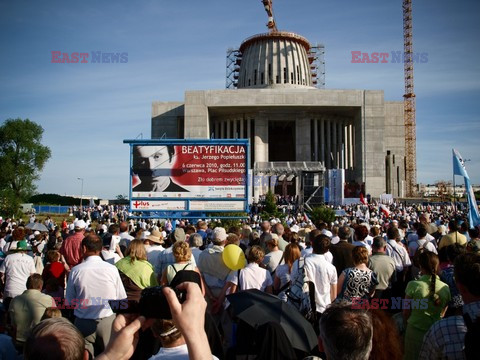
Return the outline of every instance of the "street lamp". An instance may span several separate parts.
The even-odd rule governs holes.
[[[83,210],[82,206],[83,194],[83,189],[84,179],[79,177],[77,179],[81,181],[81,190],[80,207],[80,213],[84,212],[81,210]]]

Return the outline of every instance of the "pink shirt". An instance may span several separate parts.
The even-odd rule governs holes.
[[[80,231],[73,234],[66,238],[62,245],[60,249],[60,253],[64,256],[67,263],[71,268],[82,262],[83,259],[81,251],[81,243],[84,237],[84,233]]]

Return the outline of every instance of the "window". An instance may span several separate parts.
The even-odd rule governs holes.
[[[284,66],[283,71],[284,83],[287,83],[288,79],[287,72],[287,68],[285,67]]]

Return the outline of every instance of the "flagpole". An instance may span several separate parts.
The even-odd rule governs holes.
[[[454,211],[455,221],[457,217],[457,206],[456,202],[455,185],[455,174],[453,171],[453,189],[454,205]]]

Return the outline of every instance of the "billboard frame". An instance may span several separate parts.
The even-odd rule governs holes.
[[[203,217],[210,213],[223,213],[242,212],[249,213],[248,197],[249,189],[250,151],[250,144],[249,139],[125,139],[122,143],[130,145],[129,187],[129,211],[142,213],[142,218],[158,217],[158,215],[169,218],[183,219]],[[245,189],[243,197],[230,198],[226,197],[206,198],[185,197],[179,198],[163,198],[141,197],[136,197],[132,200],[132,176],[131,171],[133,164],[133,152],[134,146],[150,146],[186,145],[195,146],[211,146],[234,145],[246,147],[245,160],[245,184],[244,182]],[[190,205],[192,201],[199,202],[205,201],[212,202],[243,202],[243,210],[190,210]],[[139,201],[157,201],[180,202],[185,203],[185,210],[152,209],[132,209],[131,205],[134,200]],[[226,217],[221,216],[222,218],[244,218],[242,217]],[[143,216],[143,213],[150,213],[150,215]],[[216,218],[221,218],[218,216],[212,216]]]

